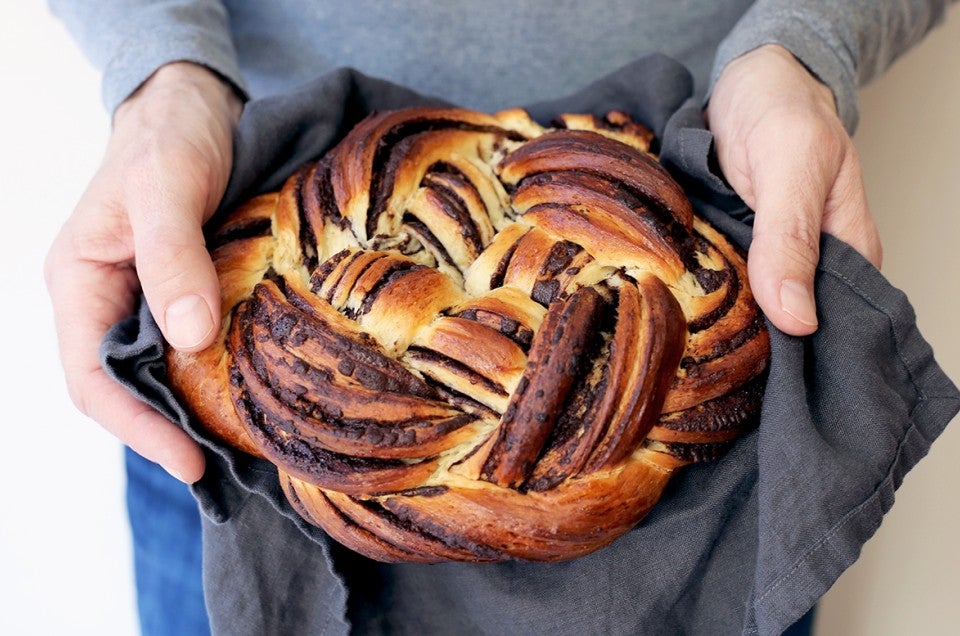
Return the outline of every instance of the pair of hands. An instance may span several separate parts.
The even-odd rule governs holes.
[[[108,327],[132,313],[141,289],[167,341],[180,350],[198,351],[212,343],[221,317],[218,279],[203,242],[202,225],[213,214],[225,190],[232,162],[232,133],[243,106],[231,88],[206,69],[184,62],[162,67],[118,109],[103,163],[49,251],[45,271],[68,389],[76,406],[141,455],[158,463],[178,479],[191,484],[203,475],[204,457],[198,445],[178,427],[136,399],[106,375],[99,362],[98,347]],[[817,327],[813,282],[821,230],[848,242],[879,268],[881,257],[879,237],[867,207],[857,154],[836,113],[832,93],[780,46],[759,47],[727,65],[715,87],[707,114],[723,172],[735,190],[757,213],[748,261],[750,281],[759,305],[774,325],[792,336],[812,333]]]

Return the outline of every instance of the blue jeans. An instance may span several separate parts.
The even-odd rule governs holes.
[[[202,588],[201,527],[198,507],[187,486],[168,475],[162,468],[127,449],[125,455],[127,478],[127,505],[132,534],[137,599],[141,630],[144,636],[183,636],[206,635],[210,633]]]

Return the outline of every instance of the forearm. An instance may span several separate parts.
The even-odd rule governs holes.
[[[952,0],[845,0],[841,2],[830,0],[758,0],[739,22],[719,47],[711,77],[711,89],[722,71],[730,61],[764,44],[781,44],[833,91],[838,112],[847,130],[851,133],[856,127],[859,115],[857,89],[883,72],[902,54],[924,37],[929,30],[942,21],[946,8]]]
[[[147,2],[140,0],[50,0],[51,9],[63,22],[87,57],[103,72],[102,97],[107,110],[111,113],[159,68],[172,62],[187,61],[204,66],[232,84],[242,94],[246,89],[237,64],[236,55],[230,35],[227,11],[219,0],[164,0],[160,2]]]

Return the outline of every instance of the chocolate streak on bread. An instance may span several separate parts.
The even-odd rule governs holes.
[[[519,133],[492,125],[478,125],[462,120],[425,116],[426,117],[404,119],[385,130],[377,130],[383,123],[375,119],[359,126],[346,137],[343,144],[348,145],[352,143],[377,143],[371,167],[373,179],[370,185],[371,198],[366,223],[367,236],[374,236],[380,216],[392,191],[394,176],[405,149],[409,148],[415,137],[421,134],[447,129],[489,134],[495,136],[520,141],[524,139]]]
[[[249,239],[269,236],[271,228],[271,218],[251,218],[220,227],[207,241],[207,249],[212,252],[230,243]]]
[[[465,185],[466,181],[461,177],[455,177],[449,174],[436,174],[428,172],[423,182],[435,198],[435,202],[439,208],[459,225],[461,238],[478,254],[483,249],[484,245],[479,229],[468,211],[467,204],[454,189],[451,182],[454,179],[459,179],[460,185]]]
[[[323,223],[332,223],[341,230],[349,229],[350,225],[349,221],[342,216],[335,203],[335,198],[331,181],[331,160],[329,156],[321,160],[317,165],[309,184],[309,196],[305,197],[305,205],[310,208],[309,218],[313,221],[315,219],[322,220]],[[314,236],[318,236],[322,224],[311,222],[311,226],[314,230]]]
[[[502,286],[507,272],[511,263],[514,254],[523,237],[521,236],[517,241],[510,245],[499,261],[495,269],[490,277],[489,284],[489,289],[495,289]]]
[[[565,271],[576,256],[584,251],[580,246],[568,241],[559,241],[553,245],[543,262],[531,292],[531,298],[547,308],[562,292],[561,284],[557,277]]]
[[[310,197],[305,196],[304,190],[313,180],[317,168],[315,165],[302,167],[291,180],[291,185],[298,215],[299,243],[302,257],[309,271],[311,271],[318,265],[317,242],[317,230],[322,228],[322,218],[316,218],[317,206],[309,205]]]
[[[283,476],[281,482],[285,492],[295,501],[294,505],[303,516],[324,527],[333,538],[346,545],[375,545],[379,560],[387,562],[408,562],[431,563],[448,560],[481,562],[503,560],[504,555],[474,544],[458,545],[466,543],[446,533],[452,540],[444,541],[442,537],[433,536],[424,529],[397,516],[375,503],[329,491],[320,492],[289,476]]]
[[[436,366],[443,367],[455,374],[464,377],[471,384],[477,385],[492,393],[502,396],[509,395],[502,385],[479,373],[462,363],[434,351],[416,346],[410,346],[406,352],[406,356],[413,360],[426,362]]]
[[[320,453],[333,453],[335,463],[361,462],[351,470],[379,473],[378,478],[386,471],[392,471],[391,480],[405,480],[404,472],[417,473],[422,480],[424,469],[417,464],[396,464],[385,458],[421,459],[450,445],[459,429],[476,418],[440,401],[422,398],[405,390],[408,386],[421,395],[436,393],[394,360],[323,327],[326,323],[283,303],[279,289],[264,283],[240,313],[231,330],[237,393],[234,398],[252,434],[270,441],[268,455],[300,459]],[[344,487],[343,479],[310,469],[312,479]],[[367,391],[351,388],[351,382],[359,382]]]
[[[529,477],[560,413],[560,407],[568,396],[581,356],[585,355],[592,323],[598,319],[602,306],[602,297],[591,288],[582,288],[567,299],[553,304],[532,343],[527,367],[502,419],[495,448],[487,458],[482,471],[483,478],[504,487],[518,487]]]
[[[692,207],[679,185],[673,180],[662,166],[647,154],[591,131],[560,130],[542,136],[527,143],[503,160],[499,167],[501,179],[509,183],[517,183],[521,177],[537,173],[573,170],[595,174],[604,178],[621,182],[632,191],[640,194],[655,206],[668,210],[673,217],[686,228],[692,227]]]
[[[596,446],[583,469],[591,471],[616,464],[633,451],[657,420],[672,379],[668,371],[677,367],[685,342],[685,331],[682,327],[682,312],[676,300],[658,278],[648,277],[634,285],[627,282],[621,286],[618,304],[618,327],[611,344],[611,355],[623,365],[623,361],[632,361],[632,367],[620,369],[621,388],[615,397],[618,401],[604,437]]]
[[[738,389],[720,397],[707,401],[687,410],[662,415],[656,426],[648,434],[648,439],[674,445],[685,444],[698,444],[706,441],[723,442],[731,441],[742,433],[743,427],[758,416],[765,387],[766,374],[761,374]]]
[[[415,235],[434,255],[438,261],[442,261],[447,264],[452,268],[458,269],[458,267],[445,247],[442,243],[431,231],[428,226],[419,219],[411,214],[405,213],[402,219],[402,225]]]
[[[649,199],[635,184],[645,181],[638,175],[631,184],[613,179],[609,174],[587,172],[577,168],[559,171],[534,172],[519,181],[514,198],[516,204],[525,207],[544,202],[574,205],[586,203],[582,197],[589,195],[589,205],[605,210],[629,210],[621,215],[625,222],[647,240],[660,247],[655,250],[660,253],[671,251],[678,255],[690,251],[685,244],[690,235],[688,228],[667,210]],[[563,146],[557,145],[554,150],[562,153]],[[615,172],[616,167],[612,167],[606,172]]]
[[[685,357],[681,362],[681,368],[689,368],[722,358],[755,339],[765,328],[765,320],[762,314],[757,313],[747,324],[730,339],[718,341],[707,354],[695,357]]]
[[[489,547],[465,540],[463,536],[439,524],[418,524],[392,512],[379,503],[330,491],[324,492],[313,489],[299,480],[288,475],[281,475],[281,484],[296,509],[305,517],[324,527],[333,538],[347,545],[376,545],[379,560],[387,562],[410,562],[431,563],[446,560],[485,562],[502,560],[507,556]],[[447,492],[444,487],[402,491],[397,497],[435,497]]]
[[[515,318],[496,312],[491,309],[479,308],[473,308],[459,312],[456,316],[464,319],[476,321],[496,330],[513,341],[525,352],[529,350],[535,332]]]

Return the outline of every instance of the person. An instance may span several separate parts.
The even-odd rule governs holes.
[[[67,386],[75,405],[137,453],[129,457],[132,492],[150,471],[136,456],[156,463],[181,482],[194,483],[204,472],[204,454],[189,436],[108,378],[99,364],[98,346],[108,327],[133,312],[141,292],[168,343],[184,351],[202,350],[213,340],[220,313],[217,280],[203,241],[202,226],[217,208],[230,176],[232,135],[247,100],[284,91],[335,66],[348,65],[468,107],[491,110],[564,94],[647,52],[663,51],[689,66],[714,139],[719,164],[730,185],[756,213],[747,267],[757,300],[771,323],[786,334],[805,336],[818,329],[813,283],[821,231],[847,242],[879,269],[882,259],[880,239],[868,207],[859,161],[850,137],[856,125],[856,88],[879,74],[944,17],[947,0],[829,2],[776,0],[683,3],[671,7],[653,2],[553,3],[548,7],[516,2],[352,2],[349,7],[305,2],[278,3],[183,0],[158,3],[54,0],[51,4],[92,60],[104,70],[104,98],[114,120],[103,162],[49,250],[46,270]]]

